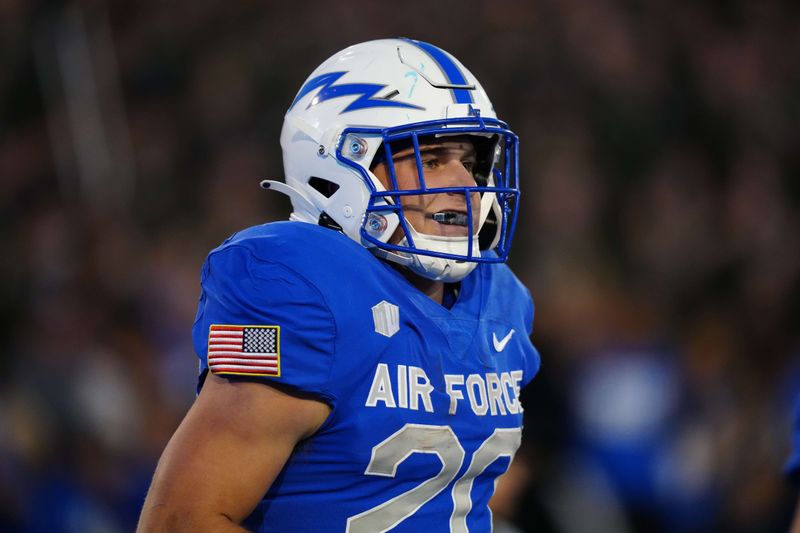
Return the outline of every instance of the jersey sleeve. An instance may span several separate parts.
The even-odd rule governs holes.
[[[524,292],[525,304],[525,312],[524,319],[528,336],[531,336],[533,332],[533,325],[535,310],[534,302],[529,290],[523,287]]]
[[[791,439],[791,452],[784,466],[784,474],[790,482],[796,485],[800,485],[800,395],[799,393],[795,401]]]
[[[534,329],[533,325],[535,312],[535,307],[533,299],[530,292],[525,286],[518,282],[524,310],[523,319],[526,332],[529,340],[528,344],[529,348],[526,352],[524,357],[525,361],[525,367],[524,376],[522,384],[523,387],[530,383],[539,371],[541,363],[540,355],[536,347],[532,342]]]
[[[211,253],[204,265],[201,277],[201,295],[193,331],[194,346],[200,360],[201,377],[205,372],[286,386],[321,399],[332,405],[336,402],[329,385],[335,342],[335,325],[332,313],[313,284],[284,264],[256,257],[247,246],[235,245],[221,248]]]

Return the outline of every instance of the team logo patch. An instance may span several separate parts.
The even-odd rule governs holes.
[[[280,377],[280,327],[276,325],[263,326],[259,325],[222,325],[214,324],[210,326],[208,345],[208,363],[210,371],[215,374],[266,376]]]
[[[373,316],[375,331],[380,334],[389,338],[399,331],[399,307],[384,300],[372,307]]]

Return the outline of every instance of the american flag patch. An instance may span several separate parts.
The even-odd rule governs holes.
[[[226,374],[268,376],[280,377],[279,342],[280,326],[232,325],[222,325],[212,324],[210,328],[208,344],[208,364],[211,372],[217,374]]]

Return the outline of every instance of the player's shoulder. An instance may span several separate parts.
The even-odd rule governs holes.
[[[204,279],[211,275],[218,278],[231,278],[238,280],[244,277],[269,281],[271,286],[278,284],[302,284],[320,291],[329,292],[352,277],[365,274],[378,261],[370,252],[339,232],[304,222],[282,221],[250,227],[234,234],[209,254],[203,273]]]
[[[253,262],[280,265],[299,272],[315,271],[323,266],[333,268],[340,264],[348,264],[358,259],[366,250],[341,233],[319,226],[302,222],[288,221],[280,221],[254,226],[235,233],[210,253],[209,257],[217,255],[235,254],[234,250],[245,252]]]
[[[289,221],[277,221],[250,227],[233,234],[211,253],[235,246],[245,247],[253,251],[254,255],[270,258],[276,253],[300,253],[307,256],[310,251],[323,252],[340,251],[344,249],[359,249],[358,245],[341,233],[324,227],[303,222]]]
[[[479,265],[478,274],[484,282],[485,286],[489,287],[491,291],[497,294],[503,294],[526,300],[530,299],[530,293],[528,289],[510,268],[507,263],[486,263]]]
[[[525,316],[527,321],[531,321],[533,317],[533,301],[530,291],[506,263],[484,263],[479,265],[475,273],[481,278],[483,315],[488,318],[500,319],[510,316]]]

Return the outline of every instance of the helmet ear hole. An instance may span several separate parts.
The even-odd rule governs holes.
[[[329,198],[339,189],[340,185],[338,184],[320,177],[312,176],[308,181],[308,185],[327,198]]]

